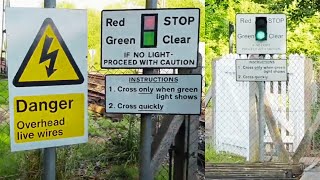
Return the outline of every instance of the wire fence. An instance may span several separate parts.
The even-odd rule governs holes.
[[[264,105],[263,118],[266,123],[260,124],[259,113],[259,96],[257,82],[244,82],[236,81],[236,59],[248,59],[248,57],[241,57],[235,54],[231,54],[222,57],[213,63],[213,69],[212,98],[206,109],[206,148],[207,162],[216,163],[268,162],[292,162],[309,164],[313,162],[313,157],[319,156],[320,151],[320,129],[318,128],[320,119],[319,113],[319,87],[318,64],[310,59],[314,57],[306,57],[302,55],[292,54],[287,57],[287,68],[288,80],[283,82],[264,82]],[[270,56],[269,59],[279,59],[279,56]],[[259,138],[262,134],[264,138]],[[308,139],[309,135],[311,140]]]
[[[109,74],[142,74],[142,69],[101,70],[98,62],[89,61],[88,99],[89,101],[88,106],[89,114],[88,125],[89,139],[88,143],[69,146],[58,147],[56,151],[57,156],[56,169],[58,179],[117,179],[121,180],[130,179],[138,179],[139,175],[139,154],[140,132],[140,115],[112,114],[106,114],[104,105],[105,93],[105,88],[104,75]],[[10,152],[10,129],[9,122],[8,81],[5,72],[0,77],[0,179],[42,179],[43,158],[43,149],[17,152]],[[155,174],[155,180],[163,180],[172,179],[174,167],[174,149],[172,145],[167,154],[160,167]],[[161,73],[166,73],[173,74],[174,70],[161,70]],[[156,129],[161,127],[162,122],[158,119]],[[198,144],[198,140],[194,143]]]

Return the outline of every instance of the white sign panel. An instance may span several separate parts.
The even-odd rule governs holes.
[[[200,74],[198,75],[106,75],[106,113],[133,113],[138,114],[145,113],[168,114],[200,114],[201,108],[201,80],[202,78]]]
[[[286,32],[286,15],[282,14],[236,14],[236,50],[237,54],[286,54],[286,41],[287,37]],[[266,17],[267,23],[267,37],[266,35],[267,40],[263,41],[257,41],[255,37],[256,27],[256,17]]]
[[[264,60],[258,59],[260,60],[250,59],[237,59],[236,62],[236,80],[239,81],[286,81],[287,79],[287,69],[286,60]]]
[[[87,14],[85,10],[75,10],[28,8],[7,8],[6,13],[7,41],[8,45],[7,51],[8,65],[9,106],[10,110],[10,125],[11,151],[17,151],[84,143],[88,141],[87,102],[87,63],[86,59],[87,53]]]
[[[101,51],[101,68],[188,68],[193,68],[197,67],[197,59],[199,36],[199,17],[200,10],[195,8],[190,9],[166,9],[148,10],[144,9],[130,10],[102,10]]]

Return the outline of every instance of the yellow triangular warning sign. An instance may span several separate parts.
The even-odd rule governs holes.
[[[70,52],[65,43],[57,28],[51,19],[47,17],[44,21],[37,35],[34,40],[21,65],[18,71],[13,80],[13,85],[17,87],[40,86],[69,85],[74,84],[83,84],[84,79]]]

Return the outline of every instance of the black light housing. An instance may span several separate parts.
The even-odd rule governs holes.
[[[256,25],[255,37],[257,41],[263,41],[267,40],[267,18],[265,17],[256,17],[255,25]]]

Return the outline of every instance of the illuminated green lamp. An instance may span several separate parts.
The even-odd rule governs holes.
[[[258,31],[256,34],[256,40],[261,41],[266,39],[266,33],[262,31]]]
[[[255,24],[256,26],[255,37],[257,41],[263,41],[267,40],[267,18],[265,17],[256,17],[256,21]]]

